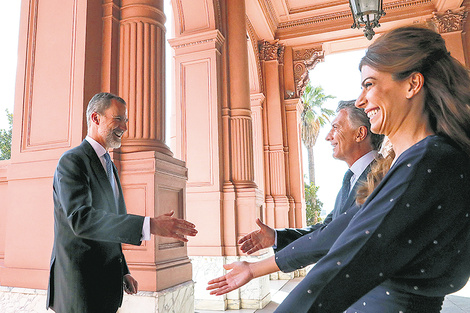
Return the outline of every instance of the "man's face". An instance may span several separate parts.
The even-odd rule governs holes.
[[[98,126],[98,131],[99,141],[106,149],[113,148],[113,149],[121,147],[121,140],[124,133],[127,129],[127,112],[126,105],[116,100],[111,100],[111,105],[102,114],[98,114],[99,121]]]
[[[351,126],[348,116],[348,111],[345,109],[341,109],[338,114],[331,124],[332,126],[330,131],[326,137],[326,140],[332,144],[333,148],[333,157],[340,160],[345,161],[349,164],[350,159],[354,157],[352,155],[356,142],[356,129]]]

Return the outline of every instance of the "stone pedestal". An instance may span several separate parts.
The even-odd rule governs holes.
[[[187,170],[183,162],[163,153],[152,151],[144,151],[123,154],[112,153],[119,168],[123,193],[126,200],[128,214],[147,216],[159,216],[174,210],[174,217],[185,218],[186,188],[186,182]],[[190,260],[187,256],[187,249],[186,244],[175,239],[156,236],[152,236],[151,241],[144,241],[141,246],[123,245],[123,249],[132,275],[138,280],[140,289],[147,291],[159,291],[191,280],[192,273]]]

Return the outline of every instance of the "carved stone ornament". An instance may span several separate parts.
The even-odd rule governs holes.
[[[260,60],[265,61],[278,60],[280,64],[283,64],[284,60],[284,52],[285,48],[283,45],[276,41],[276,42],[271,43],[267,41],[260,41],[259,44],[259,50]]]
[[[314,68],[317,63],[324,61],[324,51],[317,49],[306,49],[304,50],[294,51],[294,80],[296,89],[295,94],[296,97],[300,97],[304,91],[306,86],[309,81],[309,77],[308,72]]]
[[[439,33],[446,33],[463,30],[463,27],[468,13],[465,9],[465,7],[461,7],[458,11],[454,11],[448,10],[444,13],[433,12],[434,17],[430,20],[435,24],[437,28]]]

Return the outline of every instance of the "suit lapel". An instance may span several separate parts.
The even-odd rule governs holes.
[[[118,211],[117,210],[114,199],[114,194],[110,183],[105,170],[100,161],[99,158],[93,148],[88,142],[89,141],[84,140],[81,145],[83,148],[86,154],[90,159],[90,164],[96,178],[96,179],[102,188],[110,206],[109,211],[114,213]]]
[[[365,169],[359,178],[354,185],[344,205],[341,209],[341,213],[343,213],[352,206],[356,199],[356,194],[358,189],[361,185],[362,182],[366,181],[368,173],[370,172],[371,165],[372,163],[371,162]]]

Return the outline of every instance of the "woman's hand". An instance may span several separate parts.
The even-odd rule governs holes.
[[[218,278],[212,280],[208,282],[207,290],[213,290],[209,293],[212,295],[222,295],[232,291],[244,285],[253,279],[254,277],[253,273],[250,267],[251,263],[243,261],[239,262],[236,262],[229,264],[224,265],[224,268],[231,271],[225,275]]]

